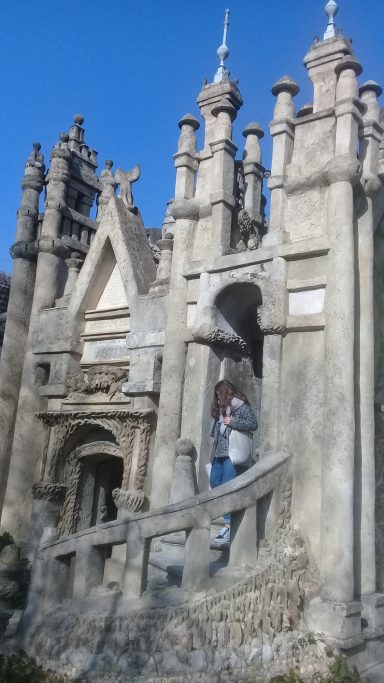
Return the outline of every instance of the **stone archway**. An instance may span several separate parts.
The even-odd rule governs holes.
[[[81,467],[76,496],[78,497],[79,501],[74,522],[76,532],[117,518],[117,508],[112,496],[112,491],[116,488],[121,488],[123,479],[124,463],[120,449],[114,444],[107,441],[96,441],[81,446],[76,449],[75,453]]]
[[[259,288],[250,282],[236,282],[229,285],[218,294],[215,303],[216,307],[215,320],[217,327],[230,335],[236,335],[243,343],[236,349],[223,345],[220,350],[221,362],[219,375],[216,380],[226,378],[241,389],[247,396],[260,422],[260,416],[263,368],[263,352],[264,336],[260,328],[258,320],[258,311],[262,305],[262,296]],[[258,450],[258,432],[254,440],[255,454]]]
[[[149,456],[151,429],[151,411],[135,411],[112,410],[100,412],[50,412],[38,414],[50,431],[50,435],[42,480],[34,486],[34,495],[38,500],[53,501],[58,508],[59,520],[58,527],[59,535],[69,535],[82,528],[108,520],[102,518],[104,512],[109,519],[116,515],[116,509],[126,509],[137,512],[146,502],[145,487]],[[95,482],[97,488],[101,482],[99,499],[95,490]]]

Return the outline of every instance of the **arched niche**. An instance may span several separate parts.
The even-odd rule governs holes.
[[[67,535],[117,518],[117,509],[112,496],[112,491],[117,488],[121,488],[124,474],[124,462],[123,455],[113,435],[102,429],[86,430],[80,430],[67,442],[59,468],[61,481],[66,485],[66,494],[60,517],[59,527],[61,535]]]
[[[263,335],[258,322],[258,309],[262,304],[262,297],[260,289],[256,286],[248,282],[239,282],[229,285],[219,292],[215,301],[216,310],[215,321],[218,328],[241,338],[245,344],[243,354],[249,356],[254,376],[262,380]]]
[[[107,441],[95,441],[76,448],[76,455],[81,465],[81,471],[78,490],[79,504],[76,527],[76,531],[103,523],[117,518],[117,509],[112,496],[112,491],[117,488],[121,488],[124,468],[123,458],[119,448],[115,445]]]
[[[261,425],[261,403],[263,364],[263,334],[258,323],[259,315],[265,299],[266,275],[254,272],[218,275],[203,273],[200,277],[200,291],[195,318],[188,347],[185,371],[181,436],[192,439],[198,455],[196,463],[198,486],[201,491],[207,489],[209,484],[205,467],[209,460],[212,447],[212,440],[210,436],[211,420],[210,412],[215,384],[220,380],[226,378],[241,389],[247,396]],[[259,452],[259,429],[254,438],[254,456]]]

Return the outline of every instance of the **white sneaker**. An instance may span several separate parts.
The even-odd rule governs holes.
[[[226,526],[225,526],[220,529],[219,534],[215,537],[214,542],[222,544],[229,543],[230,539],[230,527]]]

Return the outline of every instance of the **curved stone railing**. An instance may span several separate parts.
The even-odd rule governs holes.
[[[45,528],[37,556],[34,565],[27,612],[33,611],[33,606],[44,603],[47,608],[70,598],[78,602],[84,600],[93,588],[102,585],[105,561],[109,557],[114,546],[126,544],[126,555],[122,591],[124,599],[137,600],[146,588],[149,552],[152,539],[175,532],[186,531],[185,557],[181,588],[198,591],[209,578],[209,562],[211,522],[225,513],[232,513],[231,542],[229,550],[229,566],[254,567],[257,561],[257,549],[260,538],[272,539],[279,524],[282,496],[290,479],[290,456],[284,453],[274,453],[265,456],[255,465],[237,478],[213,490],[175,504],[144,513],[136,514],[81,531],[69,537],[53,540],[55,529]]]

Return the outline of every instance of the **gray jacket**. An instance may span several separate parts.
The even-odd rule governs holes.
[[[220,432],[220,422],[219,418],[213,418],[211,428],[210,434],[213,438],[213,445],[211,455],[211,459],[216,458],[223,458],[228,457],[229,441],[229,436],[232,429],[235,429],[239,431],[250,432],[257,430],[258,426],[257,420],[251,407],[248,404],[244,403],[231,415],[231,424],[227,426],[227,427],[223,433]]]

